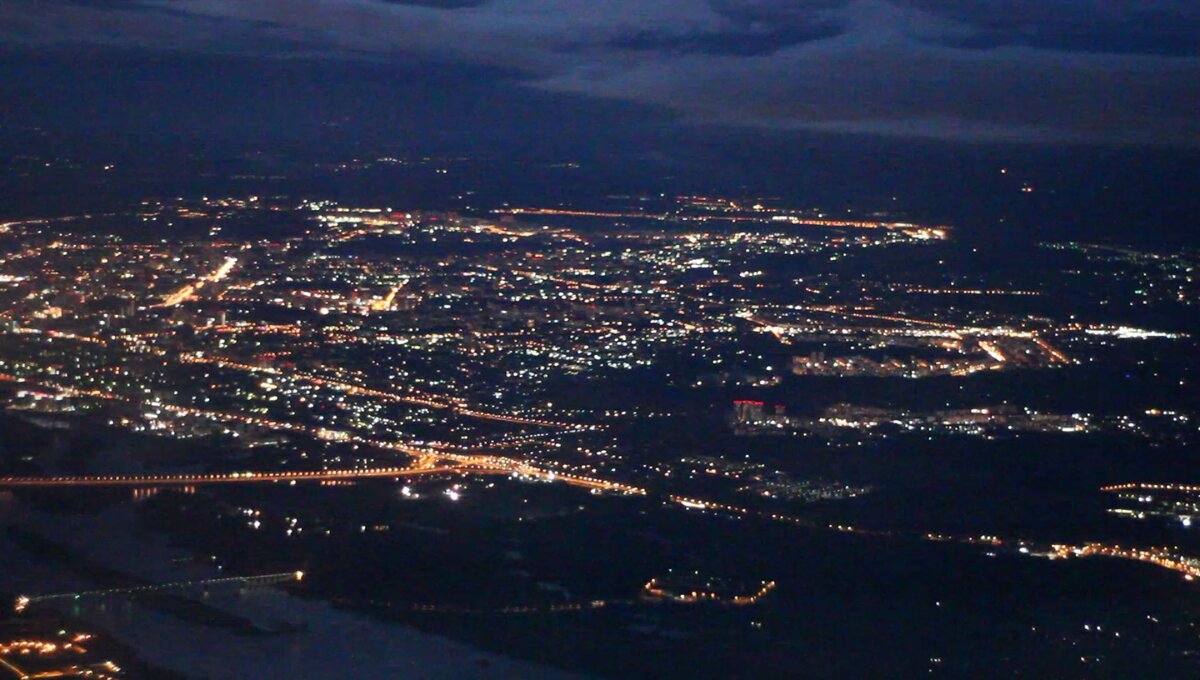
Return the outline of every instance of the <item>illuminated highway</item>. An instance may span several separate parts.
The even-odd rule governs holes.
[[[1115,492],[1131,490],[1160,491],[1171,491],[1195,493],[1200,493],[1200,485],[1187,485],[1168,483],[1124,483],[1126,484],[1111,485],[1103,487],[1100,490],[1104,492]]]
[[[224,358],[185,354],[178,357],[180,363],[212,365],[232,370],[276,376],[289,380],[326,387],[357,396],[367,396],[394,402],[407,403],[434,408],[448,409],[465,417],[514,424],[571,430],[602,429],[602,425],[589,425],[491,412],[469,407],[462,398],[416,391],[400,392],[390,392],[296,371],[287,372],[275,367],[253,365]],[[51,337],[107,346],[107,342],[98,338],[54,331],[44,332],[36,329],[18,328],[17,332],[46,335]],[[0,376],[2,380],[21,381],[17,376]],[[152,348],[146,348],[152,353],[166,356],[166,352]],[[103,395],[107,399],[121,399],[115,395]],[[63,391],[71,388],[56,387]],[[92,392],[91,396],[101,396]]]
[[[1157,547],[1143,548],[1089,542],[1081,545],[1055,544],[1039,549],[1034,542],[1015,539],[1006,539],[991,535],[971,536],[955,536],[936,533],[916,534],[903,534],[867,529],[850,525],[817,522],[795,516],[757,511],[752,509],[695,498],[672,495],[667,497],[670,503],[692,510],[717,512],[735,516],[752,517],[791,524],[817,530],[826,530],[887,539],[916,539],[940,543],[954,543],[1000,549],[1004,549],[1013,554],[1054,559],[1105,557],[1143,562],[1179,573],[1189,582],[1200,578],[1200,559],[1180,554],[1173,549]],[[1152,487],[1176,490],[1200,489],[1177,485],[1121,485],[1102,489],[1106,491]]]
[[[287,379],[331,388],[349,394],[431,407],[449,409],[465,417],[517,424],[566,429],[577,429],[582,427],[595,428],[600,426],[584,426],[572,423],[490,412],[468,407],[461,398],[413,391],[401,393],[385,391],[301,372],[286,372],[278,368],[257,366],[222,358],[184,355],[179,358],[183,363],[203,363],[248,372],[269,374]]]
[[[187,285],[165,297],[163,301],[155,307],[172,307],[177,306],[193,298],[206,284],[218,282],[226,277],[238,263],[237,258],[227,257],[218,268],[206,276],[192,283]]]
[[[0,478],[0,486],[84,486],[194,484],[225,482],[313,480],[348,479],[358,477],[385,477],[397,474],[424,474],[457,470],[458,467],[433,466],[431,462],[437,459],[451,460],[475,473],[512,473],[546,481],[558,482],[590,489],[644,495],[644,489],[618,482],[542,469],[527,462],[511,458],[454,451],[451,447],[432,448],[365,438],[341,431],[310,427],[249,416],[157,403],[154,407],[178,414],[235,422],[278,430],[299,432],[327,441],[358,443],[404,454],[418,459],[415,467],[311,472],[258,473],[252,472],[215,475],[139,476],[119,477],[103,476]],[[95,390],[80,390],[43,382],[41,385],[68,395],[83,396],[138,404],[142,402]],[[27,382],[10,376],[0,375],[0,379]],[[43,480],[59,480],[53,484]]]
[[[416,474],[451,471],[460,468],[431,465],[431,460],[442,459],[453,461],[478,473],[509,472],[546,481],[554,481],[590,489],[645,495],[644,489],[612,481],[542,469],[523,461],[505,457],[467,453],[455,453],[451,447],[433,448],[369,439],[345,432],[304,426],[248,416],[156,403],[156,407],[174,413],[242,423],[272,429],[305,433],[326,441],[352,442],[398,452],[417,459],[419,464],[413,467],[311,472],[260,473],[252,472],[221,475],[135,476],[126,477],[86,476],[54,478],[0,478],[0,485],[21,486],[78,486],[192,484],[227,482],[345,479],[357,477],[386,477],[400,471],[404,474]],[[142,403],[95,390],[80,390],[47,383],[40,384],[69,395]],[[0,374],[0,380],[24,381]],[[54,483],[44,482],[51,479],[61,480]]]
[[[314,481],[366,478],[384,478],[464,471],[460,465],[429,467],[398,467],[286,472],[260,472],[250,471],[207,474],[153,475],[71,476],[20,477],[0,477],[0,487],[80,487],[113,486],[163,486],[240,483]],[[482,471],[473,469],[472,473]]]
[[[923,238],[944,238],[950,227],[943,226],[933,227],[925,227],[909,223],[808,218],[795,215],[775,215],[753,216],[731,215],[684,215],[660,213],[601,211],[537,208],[513,208],[492,210],[497,214],[548,216],[591,217],[626,219],[645,219],[661,221],[696,221],[761,222],[771,221],[808,226],[861,228],[866,229],[890,229],[929,234]]]

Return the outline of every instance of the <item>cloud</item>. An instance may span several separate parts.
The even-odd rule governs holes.
[[[1062,50],[1133,54],[1200,55],[1200,4],[1185,0],[907,0],[913,7],[968,23],[975,27],[974,35],[963,46],[987,47],[1018,45]]]
[[[971,28],[920,12],[877,2],[858,2],[840,11],[848,26],[842,34],[754,57],[696,54],[671,56],[617,69],[582,69],[545,79],[538,85],[550,89],[649,102],[678,110],[695,120],[738,125],[995,141],[1092,142],[1200,145],[1200,122],[1194,114],[1194,102],[1200,99],[1200,61],[1189,58],[1059,51],[1020,46],[974,49],[950,47],[942,42],[950,36],[969,37]]]
[[[1200,95],[1200,8],[1179,0],[892,0],[260,0],[79,0],[60,2],[10,0],[0,11],[0,34],[7,42],[39,47],[70,45],[116,46],[281,57],[320,55],[377,61],[431,60],[491,67],[526,87],[651,105],[698,123],[971,140],[1200,146],[1200,119],[1193,112]]]

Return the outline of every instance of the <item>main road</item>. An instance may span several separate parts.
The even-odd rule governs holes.
[[[339,480],[362,478],[386,478],[454,472],[507,472],[507,470],[476,468],[468,470],[462,464],[451,465],[349,469],[332,470],[267,472],[251,471],[205,474],[74,476],[16,476],[0,477],[0,487],[149,486],[197,485],[206,484]]]

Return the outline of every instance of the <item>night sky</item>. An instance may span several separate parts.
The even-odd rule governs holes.
[[[651,106],[687,121],[779,129],[858,132],[961,140],[1054,142],[1139,143],[1194,147],[1200,143],[1200,116],[1196,115],[1200,74],[1200,6],[1189,0],[953,0],[856,0],[852,2],[777,0],[415,0],[291,0],[246,2],[217,0],[9,0],[0,10],[0,35],[11,50],[144,50],[177,54],[235,55],[250,58],[342,60],[425,68],[444,67],[448,84],[501,84],[517,97],[522,90],[561,93]]]

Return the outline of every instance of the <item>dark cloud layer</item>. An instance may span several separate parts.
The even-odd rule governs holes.
[[[387,0],[11,0],[0,6],[0,37],[10,46],[44,49],[89,47],[146,49],[279,58],[314,57],[406,64],[430,62],[484,67],[523,87],[655,106],[690,121],[772,129],[865,133],[964,140],[1200,146],[1200,5],[1191,0]]]

